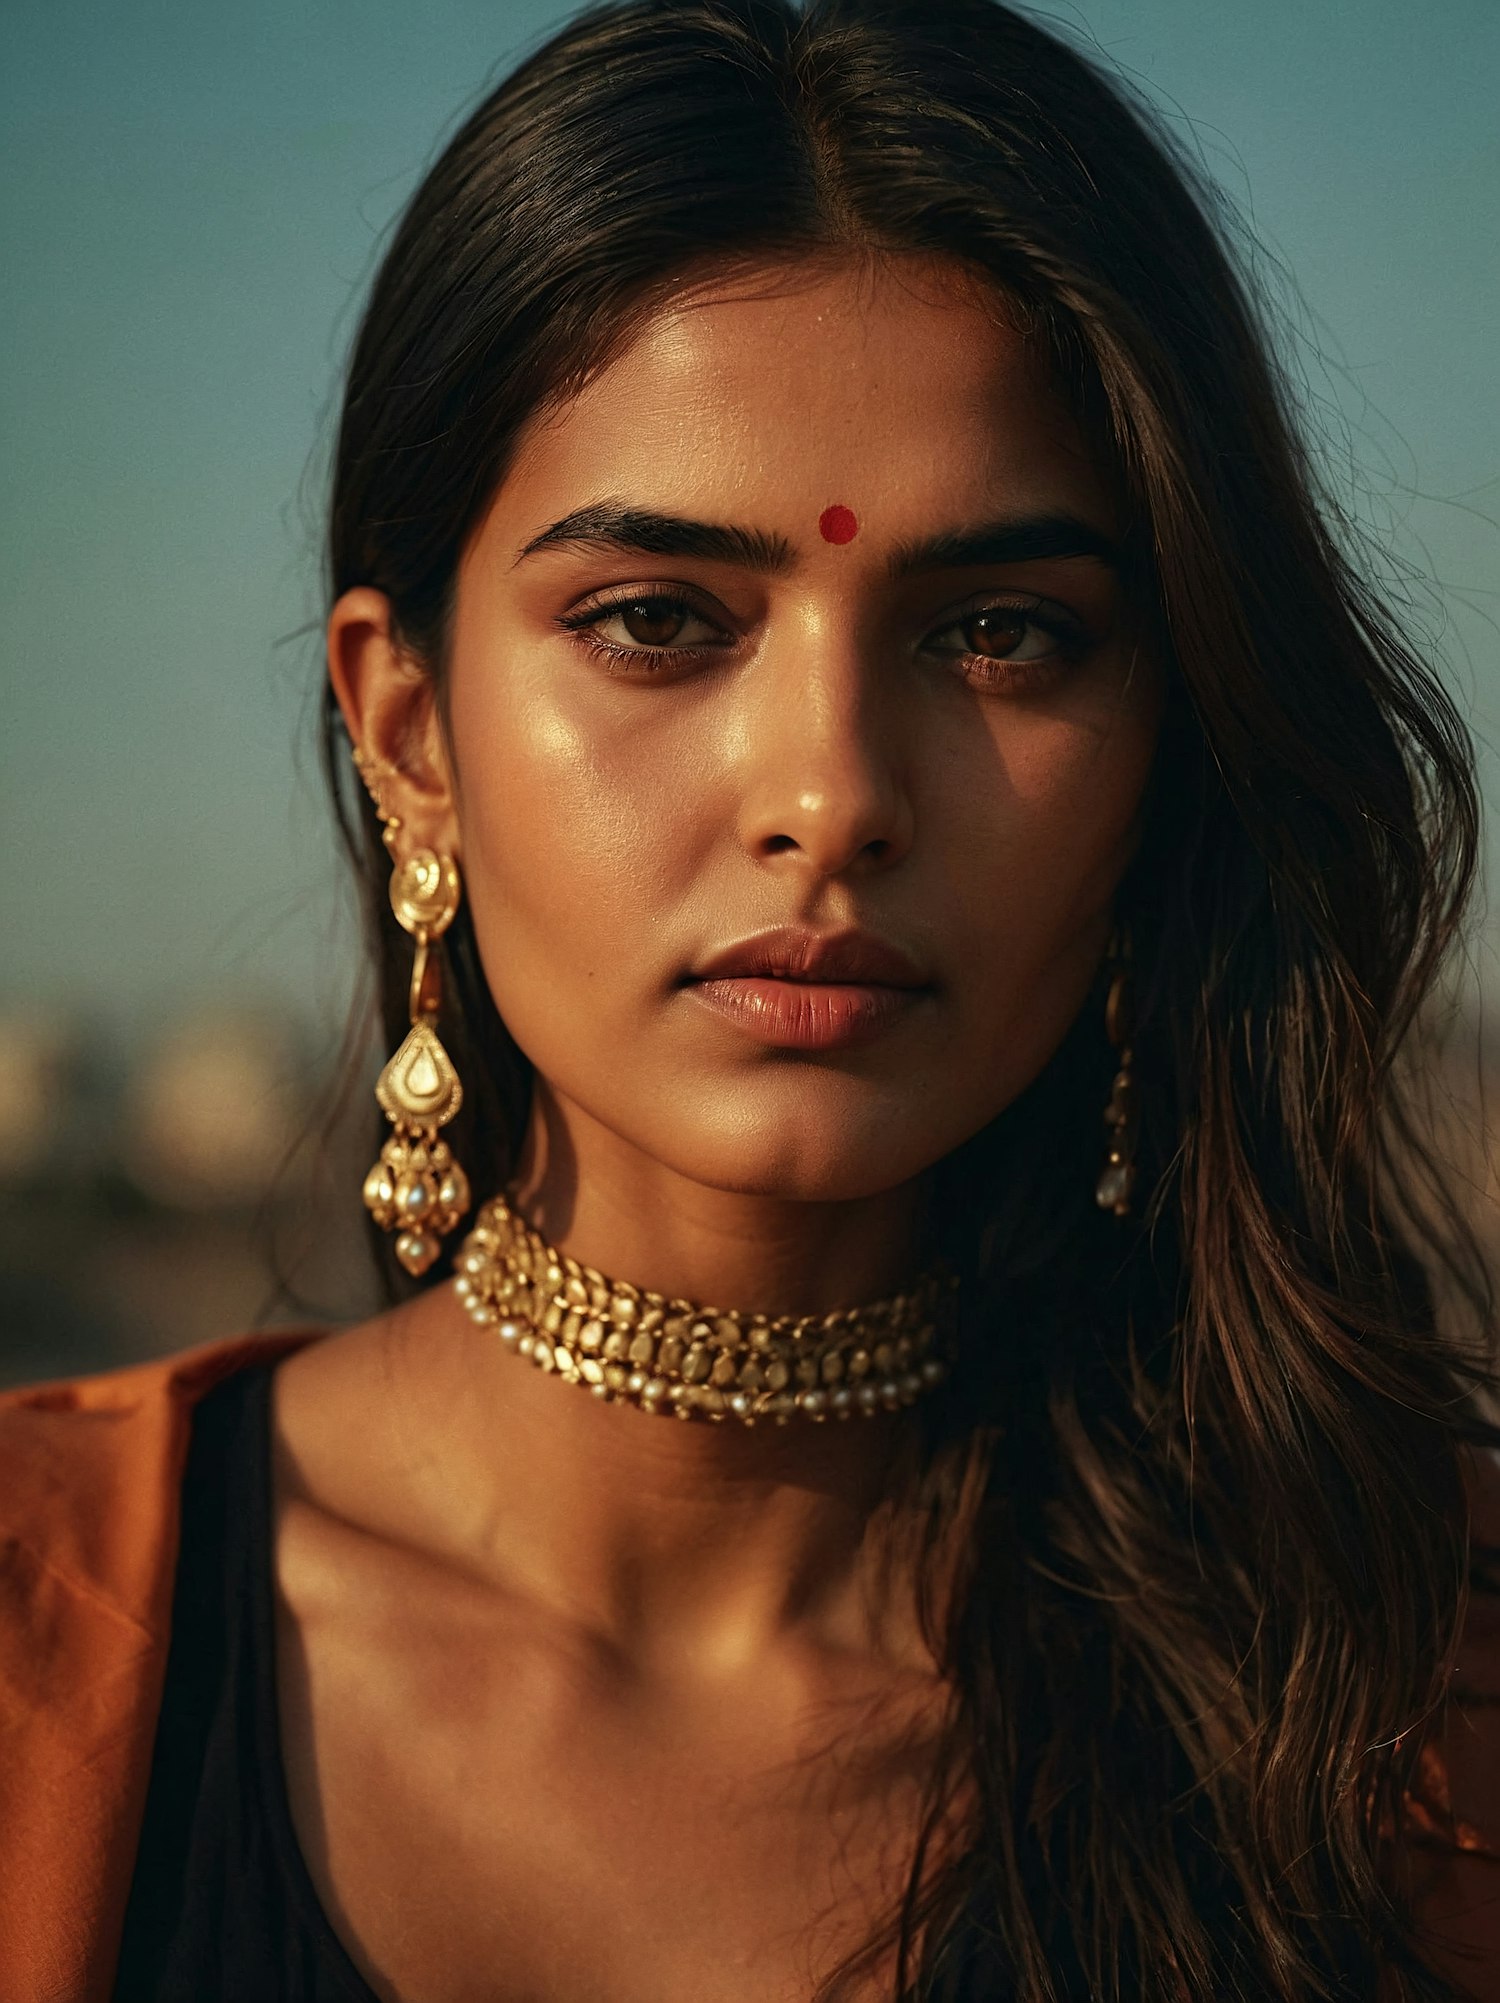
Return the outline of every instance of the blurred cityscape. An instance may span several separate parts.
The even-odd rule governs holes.
[[[0,1013],[0,1385],[104,1369],[263,1325],[346,1322],[377,1305],[359,1191],[374,1146],[369,1089],[376,1062],[356,1063],[339,1104],[340,1065],[274,1016],[220,1011],[171,1023],[112,1057],[82,1024],[65,1026],[20,1012]],[[1500,1147],[1495,1130],[1500,1049],[1461,1020],[1430,1067],[1435,1129],[1456,1190],[1494,1261],[1500,1266]]]
[[[225,1011],[173,1023],[124,1052],[111,1052],[81,1024],[63,1025],[23,1013],[0,1014],[0,1385],[105,1369],[257,1327],[352,1320],[377,1304],[358,1194],[372,1146],[365,1066],[341,1116],[333,1116],[337,1066],[317,1059],[301,1036],[271,1017]]]

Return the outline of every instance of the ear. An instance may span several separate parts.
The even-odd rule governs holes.
[[[395,636],[388,597],[372,588],[359,586],[343,594],[332,608],[327,627],[327,648],[330,679],[353,745],[381,767],[381,807],[402,820],[402,853],[418,846],[453,854],[457,853],[457,819],[451,764],[444,741],[434,681]]]

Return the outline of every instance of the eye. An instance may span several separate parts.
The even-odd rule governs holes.
[[[654,666],[670,657],[679,663],[726,642],[724,631],[684,599],[667,593],[637,591],[577,609],[559,622],[568,630],[576,633],[592,649],[632,668]]]
[[[1028,612],[1016,607],[992,607],[968,616],[958,624],[967,650],[981,657],[1026,660],[1038,658],[1055,651],[1054,636],[1046,632]]]
[[[957,661],[969,679],[980,684],[1015,688],[1036,686],[1064,671],[1084,652],[1088,637],[1081,623],[1062,609],[1042,602],[990,602],[969,609],[929,638],[928,647]]]

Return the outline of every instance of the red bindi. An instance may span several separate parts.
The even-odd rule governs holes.
[[[852,540],[858,531],[857,517],[847,506],[833,505],[823,511],[819,518],[819,530],[824,540],[836,544],[845,544]]]

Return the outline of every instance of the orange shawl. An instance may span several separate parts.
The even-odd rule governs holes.
[[[178,1501],[194,1403],[226,1375],[311,1340],[304,1331],[237,1340],[108,1375],[11,1392],[0,1400],[0,1996],[8,2003],[105,2003],[111,1989],[142,1815],[166,1662],[178,1537]]]

